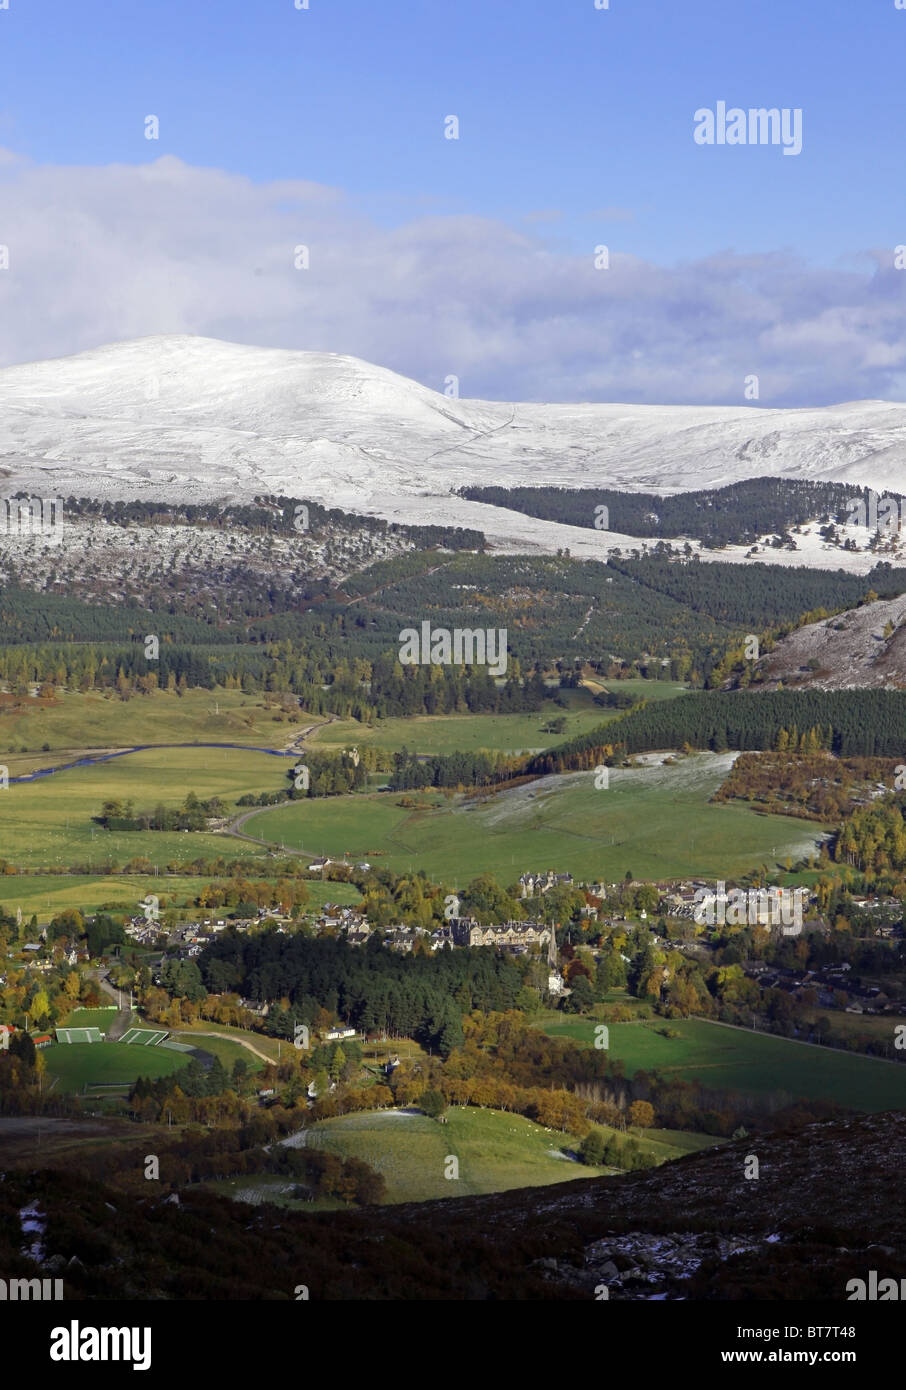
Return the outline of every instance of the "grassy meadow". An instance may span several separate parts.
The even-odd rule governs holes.
[[[359,1158],[382,1173],[388,1186],[385,1200],[388,1204],[492,1193],[518,1187],[537,1187],[610,1174],[617,1170],[587,1166],[568,1158],[564,1151],[575,1142],[569,1136],[549,1131],[518,1115],[470,1107],[452,1107],[444,1126],[414,1111],[385,1111],[360,1113],[320,1122],[305,1133],[306,1146],[331,1152],[342,1158]],[[319,1198],[312,1202],[293,1197],[294,1182],[275,1175],[256,1175],[206,1184],[225,1195],[253,1204],[270,1203],[306,1212],[346,1209],[346,1204],[335,1198]],[[634,1136],[641,1150],[660,1163],[724,1142],[711,1136],[665,1130],[616,1134],[620,1142]],[[449,1156],[459,1159],[459,1177],[444,1177]]]
[[[252,1031],[218,1023],[202,1022],[191,1026],[184,1024],[178,1029],[171,1030],[172,1040],[220,1055],[226,1066],[226,1057],[230,1057],[230,1065],[240,1056],[258,1071],[263,1064],[250,1049],[242,1045],[244,1041],[275,1063],[281,1054],[285,1055],[293,1046],[292,1042],[283,1041]],[[212,1034],[226,1035],[223,1039],[212,1036]]]
[[[540,715],[450,716],[386,720],[370,729],[351,721],[328,722],[293,710],[292,721],[262,700],[234,691],[188,691],[182,698],[162,692],[125,701],[108,694],[63,694],[54,702],[24,700],[0,706],[0,746],[30,750],[4,754],[11,778],[95,751],[146,743],[232,742],[282,747],[302,728],[320,723],[311,741],[324,749],[370,742],[388,751],[405,745],[424,753],[481,748],[509,750],[549,747],[614,716],[594,704],[590,689],[562,691],[566,710],[551,706]],[[219,795],[232,811],[240,795],[280,790],[292,761],[252,749],[189,747],[148,748],[98,764],[61,771],[32,783],[12,784],[0,799],[0,854],[18,867],[37,870],[148,858],[156,870],[154,885],[144,879],[139,890],[184,899],[191,885],[158,881],[167,864],[197,857],[262,858],[263,848],[248,840],[200,832],[110,832],[93,823],[105,799],[133,800],[137,809],[179,805],[191,789],[201,798]],[[447,855],[436,853],[438,831],[444,841],[448,812],[455,813],[449,843],[458,862],[472,858],[471,806],[442,807],[444,829],[431,823],[439,799],[422,799],[427,815],[402,813],[377,794],[300,804],[282,820],[279,813],[253,817],[245,833],[308,854],[381,853],[394,866],[408,866],[414,852],[425,856],[424,868],[448,877]],[[49,876],[10,893],[0,883],[0,902],[47,914],[71,903],[68,881]],[[537,853],[575,854],[568,796],[543,832]],[[79,885],[81,903],[93,909],[108,901],[132,905],[132,889],[89,873]],[[506,830],[492,825],[488,847],[499,872],[522,861]],[[679,697],[684,688],[672,682],[621,682],[619,688],[654,699]],[[542,732],[549,719],[564,717],[567,726],[559,736]],[[319,838],[309,843],[309,821]],[[514,824],[515,840],[525,831]]]
[[[265,1063],[249,1049],[236,1040],[214,1036],[194,1031],[170,1030],[170,1039],[178,1043],[200,1049],[219,1059],[226,1070],[230,1074],[236,1061],[241,1059],[246,1065],[249,1073],[262,1071]],[[257,1035],[249,1035],[253,1046],[262,1049]],[[227,1031],[218,1027],[218,1032]]]
[[[832,1101],[851,1109],[868,1112],[906,1108],[906,1066],[696,1019],[609,1024],[609,1057],[623,1062],[628,1076],[641,1069],[715,1087],[757,1093],[783,1092],[790,1097]],[[550,1035],[568,1037],[586,1046],[594,1046],[596,1019],[545,1017],[537,1025]],[[664,1037],[658,1030],[666,1027],[680,1034],[677,1038]]]
[[[311,737],[314,748],[342,748],[352,745],[369,746],[393,752],[405,746],[411,751],[424,755],[445,754],[455,751],[495,750],[511,754],[540,751],[563,743],[617,717],[617,713],[594,704],[592,695],[604,686],[596,684],[593,691],[584,687],[560,692],[567,709],[546,704],[543,713],[492,715],[451,715],[390,718],[371,725],[364,725],[354,720],[340,720],[322,725]],[[673,682],[636,680],[610,683],[609,688],[651,700],[672,699],[685,693],[685,687]],[[562,717],[566,720],[564,730],[558,734],[543,732],[549,721]]]
[[[295,708],[290,718],[261,697],[234,690],[189,689],[181,698],[174,693],[158,692],[124,701],[111,692],[61,692],[53,702],[28,699],[0,703],[0,749],[12,777],[63,759],[48,757],[44,744],[54,753],[119,748],[142,744],[221,741],[280,748],[286,745],[300,730],[321,721],[323,716],[309,715]]]
[[[152,809],[159,802],[172,807],[180,805],[191,790],[204,800],[218,794],[238,816],[235,800],[244,793],[278,790],[293,760],[255,751],[190,748],[149,749],[88,767],[75,768],[29,783],[11,785],[0,797],[0,844],[2,855],[21,867],[39,867],[110,860],[122,865],[135,856],[146,856],[158,865],[186,858],[260,856],[261,849],[237,838],[198,832],[110,832],[93,823],[106,799],[134,800],[136,809]]]
[[[492,795],[447,799],[436,792],[408,795],[416,807],[401,807],[401,793],[380,793],[313,800],[264,811],[247,823],[248,833],[313,854],[366,856],[397,871],[420,867],[433,877],[460,887],[481,872],[490,872],[507,884],[528,868],[550,868],[582,878],[616,880],[630,870],[638,878],[659,879],[685,875],[726,878],[812,850],[822,827],[779,816],[763,816],[743,804],[710,804],[709,798],[725,778],[733,755],[696,754],[671,767],[655,766],[611,770],[609,789],[597,789],[593,772],[556,775]]]
[[[537,1186],[594,1176],[603,1170],[584,1166],[560,1155],[560,1148],[570,1142],[567,1136],[547,1130],[518,1115],[472,1107],[450,1107],[446,1125],[413,1111],[387,1111],[365,1112],[322,1121],[307,1132],[307,1146],[332,1152],[342,1157],[358,1157],[382,1173],[387,1183],[387,1202],[418,1201],[495,1192],[523,1186]],[[459,1178],[445,1178],[446,1157],[455,1156],[459,1164]]]

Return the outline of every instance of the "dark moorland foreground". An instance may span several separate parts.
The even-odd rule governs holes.
[[[35,1275],[35,1266],[20,1256],[19,1211],[35,1204],[45,1220],[43,1273],[63,1277],[66,1299],[297,1299],[303,1284],[311,1300],[564,1300],[613,1299],[846,1301],[848,1280],[906,1277],[906,1209],[899,1182],[899,1155],[906,1137],[906,1113],[889,1113],[813,1124],[795,1132],[742,1140],[643,1172],[499,1194],[344,1213],[298,1214],[267,1207],[251,1209],[200,1191],[136,1200],[71,1172],[8,1172],[0,1188],[0,1257],[9,1277]],[[759,1161],[759,1177],[745,1177],[753,1156]]]

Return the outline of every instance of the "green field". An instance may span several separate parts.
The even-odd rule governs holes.
[[[203,800],[219,794],[238,816],[234,801],[245,792],[278,791],[292,761],[253,751],[191,748],[144,750],[108,762],[58,773],[33,783],[11,785],[0,800],[0,840],[4,857],[23,867],[40,867],[109,859],[121,864],[136,856],[146,856],[159,866],[186,858],[259,856],[261,849],[234,837],[204,833],[162,832],[110,832],[92,823],[106,798],[133,799],[137,809],[153,808],[159,801],[172,808],[181,804],[190,790]]]
[[[0,907],[13,914],[20,906],[25,918],[35,914],[42,924],[64,908],[75,907],[92,912],[104,905],[117,905],[117,910],[137,912],[139,902],[149,893],[158,896],[162,910],[171,905],[180,908],[188,908],[201,889],[209,880],[209,876],[196,877],[161,875],[29,875],[0,876]],[[360,902],[360,894],[352,884],[313,880],[306,883],[309,908],[318,910],[325,902],[351,904]],[[255,878],[270,878],[280,873],[280,859],[263,858],[248,866]],[[233,858],[229,847],[243,843],[230,837],[219,837],[221,852],[228,859]],[[189,915],[211,915],[194,908]],[[186,843],[195,843],[195,837],[184,836]]]
[[[570,696],[580,696],[587,692],[593,695],[602,689],[621,694],[628,694],[634,697],[649,700],[674,699],[688,692],[688,686],[669,680],[650,680],[639,678],[612,681],[604,679],[587,678],[580,691],[563,690],[560,694],[569,702]]]
[[[609,1057],[623,1061],[628,1076],[643,1068],[716,1088],[758,1093],[783,1093],[791,1098],[824,1099],[851,1109],[868,1112],[906,1108],[906,1066],[696,1019],[609,1025]],[[575,1018],[540,1022],[543,1031],[594,1047],[595,1021]],[[679,1033],[681,1037],[668,1039],[655,1030],[666,1027]]]
[[[158,1046],[152,1048],[105,1042],[101,1043],[53,1044],[41,1053],[51,1078],[58,1078],[56,1090],[69,1093],[82,1091],[84,1086],[128,1086],[140,1076],[155,1078],[172,1074],[187,1063],[187,1056]]]
[[[216,1180],[205,1183],[204,1187],[224,1196],[256,1206],[267,1203],[288,1209],[310,1213],[349,1209],[349,1204],[338,1198],[332,1197],[317,1198],[312,1201],[296,1198],[291,1195],[298,1186],[305,1185],[295,1180],[275,1175],[259,1174],[233,1178]]]
[[[715,1146],[726,1141],[719,1137],[701,1133],[664,1129],[651,1129],[646,1131],[636,1130],[629,1131],[630,1135],[638,1139],[641,1148],[660,1160],[667,1160]],[[626,1139],[626,1132],[614,1131],[618,1138]]]
[[[297,711],[275,718],[272,706],[236,691],[190,691],[182,698],[162,693],[123,701],[113,696],[65,694],[52,706],[37,705],[21,714],[0,706],[0,743],[30,751],[4,755],[12,777],[95,750],[120,748],[143,742],[233,741],[283,747],[302,728],[321,721],[325,748],[369,741],[386,750],[406,745],[425,752],[484,747],[505,750],[544,748],[613,717],[593,703],[588,689],[564,690],[565,712],[551,705],[542,715],[464,716],[387,720],[370,730],[351,721],[325,722]],[[18,866],[34,870],[109,862],[123,865],[136,856],[150,859],[158,877],[171,864],[200,856],[262,860],[263,849],[250,840],[201,832],[110,832],[93,823],[105,799],[134,800],[137,809],[179,805],[190,790],[202,798],[218,795],[238,815],[237,801],[242,794],[279,791],[291,762],[251,750],[190,747],[146,749],[104,763],[62,771],[33,783],[11,785],[0,801],[0,840],[3,856]],[[50,876],[8,889],[0,882],[0,903],[47,916],[72,903],[71,882]],[[89,874],[78,884],[82,904],[91,909],[111,900],[133,905],[133,888]],[[349,824],[340,805],[329,811],[340,834],[368,829],[369,800],[359,797]],[[653,698],[672,698],[684,692],[675,682],[621,682],[621,688]],[[246,833],[300,850],[298,830],[286,836],[261,830],[263,818],[253,817]],[[145,880],[138,889],[184,900],[194,887],[183,880],[163,885]],[[565,717],[568,726],[560,736],[542,733],[543,725],[552,717]],[[321,853],[322,845],[305,845],[303,852]],[[361,852],[380,846],[356,845]],[[51,752],[36,752],[46,742]]]
[[[179,1030],[170,1030],[170,1040],[202,1050],[220,1059],[227,1072],[231,1074],[234,1063],[240,1059],[246,1063],[249,1073],[260,1071],[266,1064],[240,1043],[229,1039]],[[261,1049],[256,1035],[255,1045]]]
[[[194,1046],[220,1056],[225,1066],[229,1055],[229,1066],[238,1057],[242,1057],[257,1071],[263,1064],[248,1047],[242,1046],[240,1040],[244,1039],[253,1047],[273,1061],[277,1061],[282,1052],[279,1040],[262,1034],[217,1023],[202,1023],[191,1027],[184,1025],[170,1033],[175,1041]],[[284,1058],[292,1049],[292,1043],[284,1040],[281,1045]],[[223,1039],[210,1036],[211,1033],[227,1034],[229,1038]]]
[[[116,1018],[118,1012],[115,1006],[108,1008],[77,1008],[62,1022],[58,1026],[66,1028],[76,1028],[95,1027],[105,1033],[110,1025]]]
[[[265,704],[261,696],[248,695],[240,691],[189,689],[181,698],[173,693],[158,692],[124,701],[114,694],[64,692],[49,706],[25,699],[18,710],[0,706],[0,746],[12,777],[62,760],[57,752],[120,748],[142,744],[220,741],[280,748],[286,745],[299,730],[322,721],[322,717],[294,709],[291,719],[275,719],[276,708]],[[55,755],[42,751],[46,742]]]
[[[546,703],[543,713],[504,715],[455,715],[390,718],[368,727],[354,720],[343,720],[324,725],[311,738],[312,747],[370,746],[388,751],[395,751],[405,746],[411,751],[425,755],[484,749],[510,753],[537,751],[556,746],[616,717],[616,713],[595,705],[590,693],[584,689],[562,691],[567,710]],[[637,680],[610,683],[612,689],[653,700],[670,699],[686,692],[683,686],[670,682]],[[544,725],[559,717],[566,718],[566,727],[561,734],[544,733]]]
[[[358,1157],[381,1172],[387,1182],[387,1202],[418,1201],[501,1191],[522,1186],[537,1186],[597,1175],[600,1171],[557,1156],[560,1149],[575,1142],[565,1135],[549,1131],[520,1116],[491,1110],[451,1107],[446,1125],[409,1111],[365,1112],[322,1121],[307,1132],[307,1147],[324,1149],[344,1157]],[[455,1156],[459,1162],[459,1178],[445,1178],[446,1156]]]
[[[261,812],[245,825],[249,833],[313,854],[367,856],[394,870],[423,869],[434,878],[461,887],[481,872],[490,872],[507,885],[528,869],[542,867],[584,878],[616,881],[630,869],[636,878],[661,879],[691,875],[727,880],[759,865],[812,851],[822,827],[779,816],[762,816],[743,804],[709,804],[709,798],[725,778],[733,755],[696,754],[671,767],[611,768],[609,789],[597,789],[592,771],[553,776],[482,798],[456,798],[447,803],[437,792],[425,794],[415,810],[399,807],[400,793],[379,793],[312,800]]]
[[[613,1138],[621,1145],[625,1146],[629,1140],[634,1140],[640,1152],[658,1164],[669,1161],[725,1143],[725,1139],[714,1135],[666,1129],[651,1129],[629,1128],[621,1130],[605,1125],[598,1125],[594,1128],[601,1129],[608,1139]]]

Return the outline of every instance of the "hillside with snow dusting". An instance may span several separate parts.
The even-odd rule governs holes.
[[[257,348],[190,336],[157,336],[0,371],[0,488],[6,495],[21,487],[42,495],[241,500],[257,493],[282,493],[404,522],[470,526],[483,530],[495,547],[546,552],[567,545],[577,557],[603,556],[615,545],[632,545],[633,538],[547,522],[454,497],[453,490],[467,484],[591,486],[666,492],[715,487],[758,476],[837,481],[883,490],[901,487],[906,467],[906,404],[868,401],[811,410],[599,404],[518,404],[453,399],[360,359],[328,353]],[[827,555],[815,539],[783,561],[866,569],[874,562],[867,554]],[[719,558],[743,559],[730,547]]]

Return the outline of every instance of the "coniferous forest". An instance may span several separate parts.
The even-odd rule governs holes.
[[[775,748],[783,731],[796,747],[800,738],[815,730],[814,745],[844,756],[898,757],[902,752],[906,717],[906,692],[877,690],[829,691],[811,690],[765,692],[747,691],[691,693],[679,701],[652,703],[633,711],[615,723],[605,725],[528,761],[525,771],[536,774],[595,765],[606,751],[608,758],[658,749],[677,749],[688,743],[690,748],[717,751]]]
[[[460,489],[463,497],[569,525],[601,530],[595,509],[608,508],[606,529],[642,538],[673,539],[683,537],[698,539],[708,547],[752,543],[768,533],[787,538],[793,528],[817,519],[823,525],[847,522],[847,502],[864,498],[864,491],[841,483],[764,477],[744,480],[719,489],[694,490],[668,496],[603,488],[521,487],[473,486]],[[901,494],[885,493],[901,503]]]

